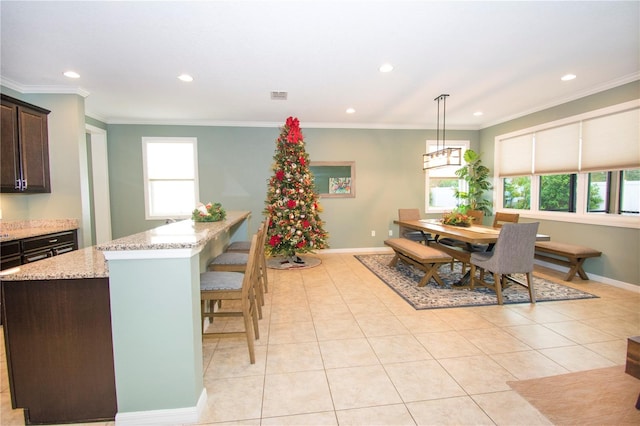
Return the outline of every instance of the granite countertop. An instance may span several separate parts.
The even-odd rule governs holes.
[[[0,272],[1,279],[7,281],[38,280],[67,279],[98,278],[108,277],[108,267],[103,253],[95,249],[95,246],[83,249],[77,250],[31,263],[25,264],[14,268],[10,268]]]
[[[97,249],[103,251],[159,250],[196,248],[202,246],[219,235],[222,232],[245,219],[250,215],[250,211],[229,211],[225,220],[218,222],[195,222],[191,220],[186,220],[157,227],[153,229],[98,245]]]
[[[8,269],[0,272],[1,279],[7,281],[70,279],[95,278],[109,277],[108,264],[104,255],[105,251],[165,250],[171,249],[196,248],[204,245],[231,227],[249,217],[250,211],[232,211],[227,213],[226,220],[218,222],[194,223],[191,219],[165,225],[140,233],[125,237],[95,246],[70,252],[13,268]],[[66,230],[61,228],[44,227],[48,230],[44,234]]]
[[[6,242],[44,235],[65,231],[79,229],[78,219],[57,219],[43,220],[9,221],[0,221],[0,242]]]

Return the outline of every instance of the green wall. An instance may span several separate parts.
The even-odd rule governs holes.
[[[261,219],[279,128],[237,127],[108,125],[108,135],[113,237],[117,238],[155,227],[163,221],[145,221],[141,140],[142,136],[185,136],[198,138],[198,161],[200,185],[200,202],[220,201],[227,210],[251,210],[255,227]],[[416,207],[424,209],[424,177],[422,167],[422,156],[427,138],[435,138],[435,132],[422,130],[305,129],[301,122],[307,150],[312,161],[355,161],[356,198],[320,198],[324,211],[321,216],[326,223],[331,248],[339,249],[382,246],[390,228],[397,235],[397,226],[393,225],[399,207]],[[478,131],[449,131],[450,139],[468,139],[477,145]],[[371,230],[376,230],[376,237],[371,237]]]

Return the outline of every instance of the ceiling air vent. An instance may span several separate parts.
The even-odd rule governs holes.
[[[271,100],[287,100],[288,92],[282,91],[272,91],[270,94]]]

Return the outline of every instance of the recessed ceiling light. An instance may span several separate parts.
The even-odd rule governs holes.
[[[576,78],[576,75],[572,74],[567,74],[561,77],[562,82],[563,81],[568,81],[572,80]]]
[[[187,74],[182,74],[177,77],[177,78],[182,81],[185,82],[191,82],[193,81],[193,77]]]
[[[63,75],[69,78],[76,79],[80,78],[80,76],[77,72],[73,71],[67,71],[63,73]]]
[[[357,111],[354,108],[350,107],[351,108],[347,108],[346,111],[347,114],[353,114]]]
[[[472,114],[475,116],[482,116],[483,114],[483,112],[481,111],[477,111]]]
[[[389,63],[385,63],[379,67],[379,71],[383,73],[387,73],[390,72],[395,68]]]

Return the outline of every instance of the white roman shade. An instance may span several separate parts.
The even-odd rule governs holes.
[[[580,123],[576,122],[571,124],[543,130],[535,133],[534,174],[573,173],[578,172],[579,168],[580,140]]]
[[[532,171],[533,141],[533,133],[527,134],[499,141],[499,157],[498,164],[500,177],[517,176],[530,175]]]
[[[635,168],[640,168],[640,108],[630,110],[583,121],[582,138],[582,148],[581,171],[611,170]]]

